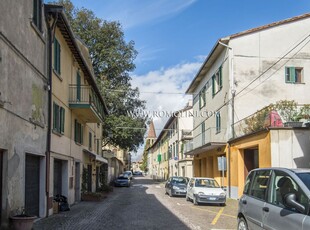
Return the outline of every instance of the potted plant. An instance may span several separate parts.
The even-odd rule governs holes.
[[[10,217],[11,221],[12,221],[13,229],[18,230],[31,230],[33,226],[33,223],[34,221],[37,217],[33,215],[27,215],[24,208],[21,208],[21,211],[18,211],[19,214],[14,215]]]

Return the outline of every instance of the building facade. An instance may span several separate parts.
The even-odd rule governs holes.
[[[45,5],[46,18],[49,18],[48,24],[51,32],[49,40],[52,44],[50,65],[52,74],[51,94],[52,112],[52,120],[51,141],[49,161],[49,201],[57,195],[63,195],[67,197],[69,205],[80,201],[81,197],[81,192],[96,192],[104,182],[103,173],[107,168],[103,165],[109,162],[102,157],[102,123],[104,118],[107,114],[107,110],[103,99],[97,87],[90,60],[87,48],[73,33],[68,22],[62,7],[53,5]],[[52,208],[50,205],[49,214],[52,214]]]
[[[193,137],[193,149],[186,154],[194,156],[194,176],[202,176],[213,177],[221,184],[229,187],[231,194],[237,193],[226,178],[231,163],[228,159],[230,148],[227,147],[227,141],[245,133],[239,132],[237,124],[241,120],[272,103],[282,100],[293,100],[300,104],[310,104],[310,98],[305,96],[310,87],[307,77],[309,70],[310,63],[308,58],[303,58],[310,55],[309,34],[310,15],[306,14],[235,34],[218,40],[186,92],[193,94],[193,111],[200,115],[194,117]],[[219,161],[223,156],[228,166],[223,170],[219,170]],[[251,152],[251,158],[255,159],[255,151]]]
[[[46,153],[48,117],[48,79],[46,69],[46,27],[44,21],[44,17],[42,1],[9,1],[5,0],[0,2],[0,126],[0,215],[1,229],[8,226],[8,216],[20,213],[24,208],[27,213],[42,217],[46,216],[46,198],[45,194],[46,180]]]

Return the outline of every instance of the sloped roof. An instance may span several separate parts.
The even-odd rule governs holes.
[[[228,45],[229,41],[230,40],[236,38],[253,33],[274,27],[290,23],[310,17],[310,13],[308,13],[301,15],[297,16],[287,19],[275,22],[254,28],[240,32],[218,39],[201,67],[191,83],[186,91],[187,94],[191,94],[193,93],[195,88],[199,85],[199,83],[207,72],[210,67],[211,67],[215,60],[217,55],[219,55],[224,48],[226,48],[221,45],[219,45],[220,42],[225,44]]]

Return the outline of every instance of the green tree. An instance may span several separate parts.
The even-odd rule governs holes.
[[[74,6],[70,0],[60,0],[55,3],[64,6],[67,17],[74,32],[88,47],[94,71],[97,78],[98,85],[105,100],[110,114],[105,118],[103,135],[105,144],[109,143],[131,151],[136,151],[143,142],[145,131],[145,123],[147,119],[142,117],[137,118],[128,116],[128,113],[132,112],[138,109],[145,109],[146,102],[139,98],[139,88],[132,88],[130,74],[135,68],[134,61],[137,55],[137,51],[135,50],[133,41],[125,42],[124,34],[120,22],[103,20],[95,16],[93,11],[83,8],[79,9]]]

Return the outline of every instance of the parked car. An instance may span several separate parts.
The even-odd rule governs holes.
[[[217,181],[212,178],[194,177],[196,178],[191,178],[187,186],[186,201],[192,200],[195,205],[197,205],[200,203],[214,203],[222,205],[225,205],[226,201],[226,195],[225,191],[221,188],[217,182]]]
[[[140,171],[135,171],[134,170],[133,175],[142,175],[142,172]]]
[[[133,176],[133,175],[131,171],[125,171],[123,174],[128,176],[131,181]]]
[[[239,200],[238,213],[238,229],[279,229],[283,230],[298,229],[310,229],[310,218],[309,214],[310,194],[310,169],[262,168],[251,171],[248,175],[245,184],[243,194]]]
[[[114,181],[114,186],[117,187],[130,187],[130,184],[131,182],[128,176],[126,175],[121,174],[121,175],[117,177]]]
[[[185,196],[186,194],[187,179],[185,177],[181,177],[173,176],[168,179],[165,185],[165,190],[166,194],[169,194],[169,196]]]

